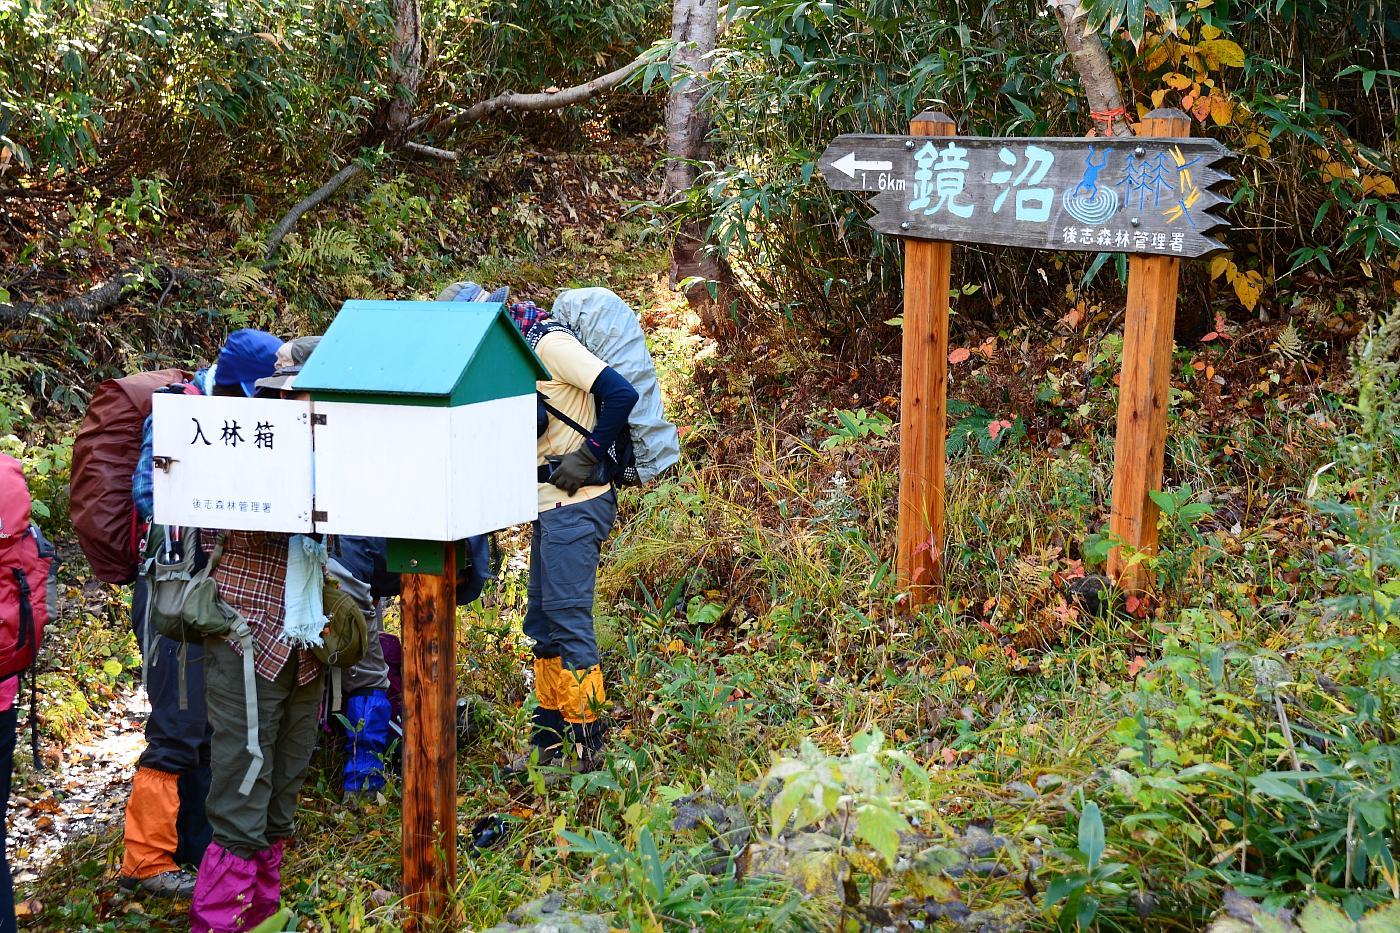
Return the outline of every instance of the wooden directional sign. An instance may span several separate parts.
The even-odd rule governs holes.
[[[1229,225],[1214,213],[1230,200],[1215,190],[1232,178],[1217,166],[1234,155],[1214,140],[1179,138],[1016,138],[847,135],[835,139],[818,163],[828,185],[835,189],[878,192],[872,203],[879,210],[870,225],[879,232],[912,238],[1056,249],[1198,257],[1224,248],[1210,233]]]

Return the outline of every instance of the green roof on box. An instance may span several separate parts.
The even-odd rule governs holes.
[[[351,300],[346,302],[295,381],[295,389],[309,392],[314,399],[440,406],[455,406],[532,393],[537,380],[549,375],[500,303]]]

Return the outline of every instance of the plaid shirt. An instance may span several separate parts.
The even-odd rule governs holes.
[[[285,587],[289,535],[239,531],[227,531],[224,538],[224,551],[214,574],[221,597],[248,620],[254,639],[254,666],[258,675],[269,681],[275,680],[295,651],[299,655],[297,683],[302,686],[315,679],[323,666],[309,650],[298,650],[281,639],[285,610]],[[236,640],[230,638],[229,643],[241,656],[242,648]]]

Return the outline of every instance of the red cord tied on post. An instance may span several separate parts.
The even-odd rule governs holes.
[[[1121,120],[1127,125],[1127,113],[1125,107],[1121,106],[1107,110],[1090,112],[1091,118],[1101,131],[1102,135],[1109,136],[1113,134],[1114,120]]]

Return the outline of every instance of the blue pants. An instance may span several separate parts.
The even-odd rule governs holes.
[[[139,578],[133,594],[133,628],[146,661],[147,679],[145,686],[152,709],[146,723],[147,746],[137,765],[179,776],[179,813],[175,815],[178,839],[176,863],[199,865],[212,834],[204,809],[210,785],[210,728],[206,716],[203,647],[199,642],[182,643],[153,633],[148,655],[142,623],[145,614],[146,586]],[[184,679],[185,709],[181,709],[181,675]]]
[[[593,603],[601,546],[608,537],[616,516],[616,497],[611,489],[603,495],[587,501],[542,511],[533,526],[526,616],[522,625],[523,633],[535,642],[533,650],[536,658],[560,658],[564,670],[584,671],[599,664],[599,655],[593,621]]]

